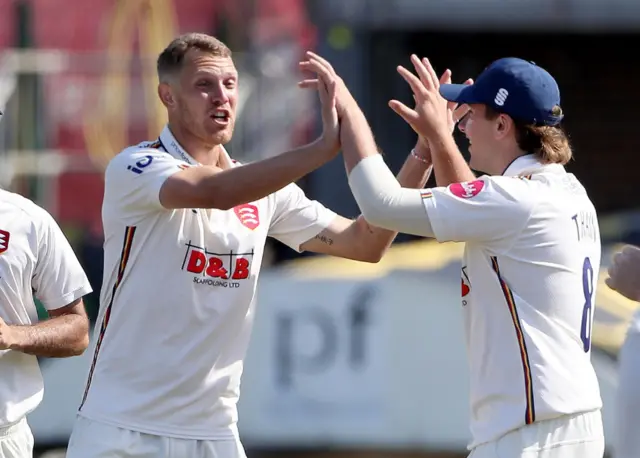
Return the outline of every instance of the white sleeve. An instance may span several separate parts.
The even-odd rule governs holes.
[[[38,222],[37,259],[32,284],[35,296],[41,301],[47,310],[53,310],[63,307],[92,292],[90,284],[72,248],[56,222],[50,214],[41,208],[41,218]]]
[[[308,199],[303,192],[294,182],[293,183],[275,193],[276,206],[269,230],[269,235],[299,252],[302,244],[314,237],[328,226],[336,216],[334,212],[328,209],[318,202]]]
[[[131,153],[125,151],[111,160],[105,173],[105,197],[104,204],[106,211],[115,207],[122,216],[140,216],[151,211],[158,211],[163,210],[159,196],[161,187],[170,176],[189,166],[186,163],[177,159],[165,152],[153,149],[141,149]]]
[[[534,205],[534,201],[525,179],[499,176],[500,177],[484,177],[471,182],[451,184],[447,187],[433,188],[424,193],[423,201],[433,228],[437,241],[479,242],[488,243],[503,242],[518,235],[525,226],[531,215]]]
[[[348,181],[355,199],[366,221],[371,225],[388,230],[427,237],[434,237],[433,231],[426,211],[422,202],[424,190],[406,188],[402,188],[385,163],[381,155],[375,154],[360,161],[353,169],[349,175]]]

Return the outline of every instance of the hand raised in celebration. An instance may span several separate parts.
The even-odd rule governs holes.
[[[608,278],[604,281],[610,288],[618,292],[629,299],[636,301],[640,301],[640,248],[630,245],[624,247],[621,251],[615,254],[612,265],[608,269]]]
[[[409,124],[418,135],[427,139],[434,136],[453,132],[455,125],[468,111],[468,106],[464,105],[459,106],[453,102],[447,102],[439,93],[440,84],[447,84],[451,82],[451,70],[446,70],[439,80],[428,59],[419,60],[416,55],[412,55],[411,60],[419,78],[402,66],[398,66],[398,71],[411,87],[415,102],[415,108],[411,109],[401,102],[394,100],[389,101],[389,106]],[[463,84],[472,84],[473,80],[469,79]]]
[[[356,103],[341,77],[337,74],[332,66],[327,60],[309,50],[306,54],[306,60],[299,63],[302,70],[312,72],[319,76],[318,70],[322,67],[323,75],[335,84],[335,90],[336,98],[335,103],[339,118],[343,115],[345,110],[352,104]],[[320,77],[313,79],[307,79],[298,83],[299,87],[304,88],[318,88]]]
[[[304,80],[298,83],[299,87],[304,88],[313,88],[317,90],[321,104],[321,114],[323,130],[320,140],[323,145],[334,154],[338,153],[340,146],[340,138],[339,121],[337,107],[337,95],[338,85],[341,81],[333,69],[328,63],[311,52],[307,52],[307,60],[299,63],[302,70],[315,73],[316,78]]]

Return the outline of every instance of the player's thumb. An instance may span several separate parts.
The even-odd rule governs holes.
[[[418,115],[415,110],[411,109],[401,102],[392,99],[389,103],[389,107],[397,114],[401,117],[408,123],[412,125],[419,119]]]

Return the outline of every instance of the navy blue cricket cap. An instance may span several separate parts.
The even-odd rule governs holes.
[[[562,112],[557,113],[560,106],[560,93],[559,88],[555,80],[547,71],[533,63],[517,58],[502,58],[493,62],[480,74],[472,85],[452,84],[444,84],[440,86],[440,94],[447,100],[459,103],[472,104],[485,104],[497,111],[506,114],[519,121],[540,125],[555,126],[564,118]]]

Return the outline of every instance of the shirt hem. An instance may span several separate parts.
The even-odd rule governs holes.
[[[489,437],[490,438],[470,442],[467,447],[468,452],[476,448],[492,442],[497,442],[505,436],[513,432],[530,425],[524,424],[524,423],[517,426]],[[595,412],[601,411],[602,407],[598,407],[591,409],[568,413],[558,413],[557,415],[545,417],[535,421],[533,424],[540,423],[545,421],[554,420],[565,417],[569,417],[575,415],[584,415]]]
[[[81,411],[77,415],[88,420],[123,429],[156,436],[183,439],[213,441],[218,440],[239,439],[238,426],[234,424],[215,433],[207,432],[187,432],[177,427],[168,425],[164,427],[151,427],[145,426],[131,422],[123,422],[98,415],[87,414]]]

